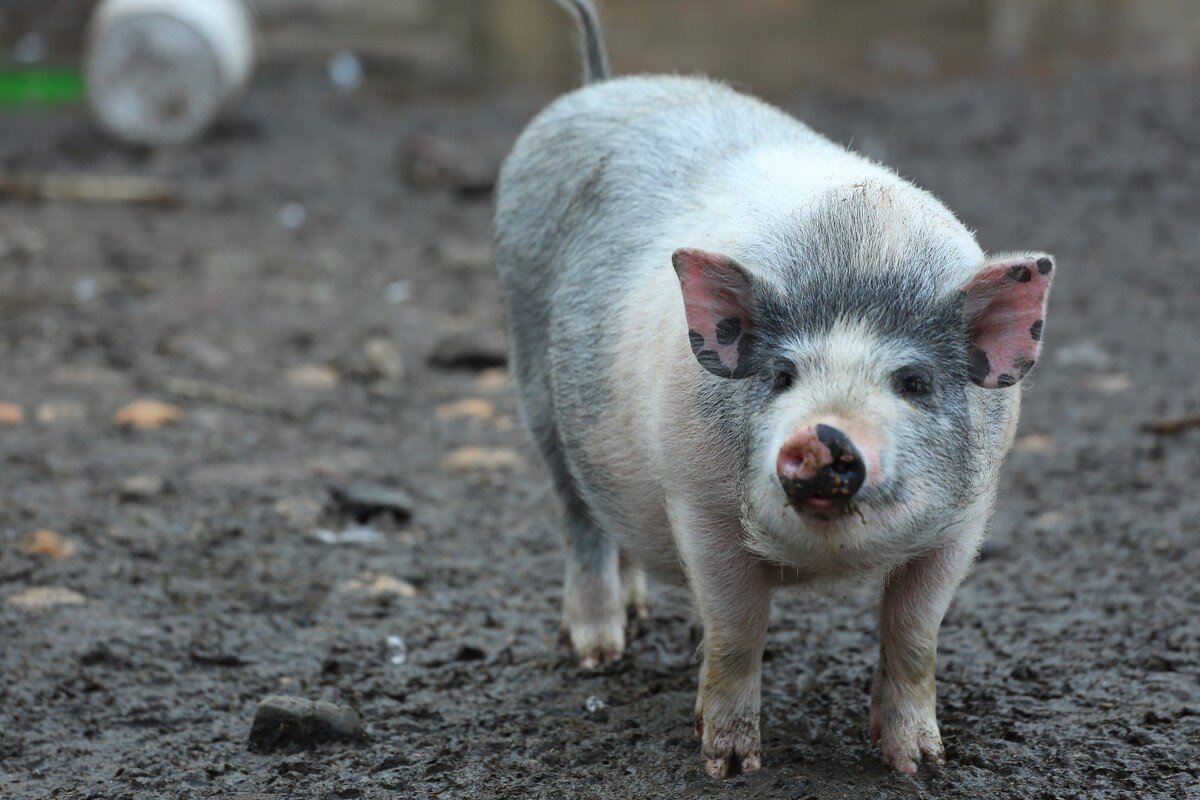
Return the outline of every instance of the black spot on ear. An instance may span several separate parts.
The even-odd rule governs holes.
[[[698,356],[705,343],[703,336],[696,331],[691,329],[689,329],[688,333],[691,347],[693,354]]]
[[[1019,358],[1014,363],[1014,367],[1017,372],[1017,380],[1024,378],[1027,373],[1031,370],[1035,363],[1035,361],[1027,358]]]
[[[1049,274],[1053,268],[1053,264],[1051,259],[1047,257],[1042,257],[1036,261],[1039,273],[1043,275]]]
[[[1007,373],[1002,373],[997,378],[997,388],[1006,388],[1012,386],[1017,382],[1017,378],[1015,378],[1011,375]]]
[[[718,345],[728,345],[733,343],[741,333],[741,321],[736,318],[728,318],[718,321],[715,331]]]
[[[737,366],[730,377],[737,379],[741,379],[749,376],[754,372],[753,353],[754,338],[750,332],[742,333],[737,345],[738,359]]]
[[[989,360],[985,351],[977,346],[972,344],[968,353],[969,361],[969,377],[975,383],[981,385],[986,379],[991,370],[991,366]]]
[[[1030,269],[1027,265],[1018,265],[1011,268],[1008,273],[1009,277],[1018,282],[1030,282],[1032,279],[1032,273]]]
[[[1034,341],[1040,341],[1041,339],[1044,320],[1039,319],[1030,326],[1030,335]]]
[[[696,358],[703,367],[713,374],[723,378],[729,378],[733,377],[733,373],[725,365],[716,351],[707,349],[703,349],[696,353]]]

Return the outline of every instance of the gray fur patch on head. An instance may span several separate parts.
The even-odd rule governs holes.
[[[936,363],[954,366],[959,376],[966,379],[966,322],[961,318],[962,276],[983,254],[947,231],[952,218],[927,214],[927,209],[908,212],[887,186],[866,185],[830,191],[810,213],[796,219],[795,224],[770,230],[742,256],[749,263],[761,264],[773,274],[772,286],[787,288],[763,292],[755,332],[769,349],[771,341],[798,334],[803,336],[820,335],[842,319],[869,325],[881,339],[902,342],[927,353]]]

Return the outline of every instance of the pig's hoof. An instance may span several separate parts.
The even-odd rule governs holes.
[[[619,660],[623,654],[625,643],[624,620],[602,623],[590,622],[569,624],[568,636],[579,667],[585,670],[594,670],[606,664]]]
[[[872,725],[872,741],[881,743],[885,762],[894,770],[911,775],[916,773],[919,765],[923,760],[928,763],[940,763],[944,761],[944,748],[935,722],[931,728],[928,726],[918,727]]]
[[[696,732],[702,739],[702,753],[706,770],[711,777],[719,780],[735,774],[752,772],[761,769],[762,763],[758,720],[740,720],[730,724],[721,724],[711,719],[706,720],[698,718],[696,722]]]

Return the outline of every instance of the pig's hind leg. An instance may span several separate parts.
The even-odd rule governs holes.
[[[617,546],[593,521],[586,506],[570,485],[568,477],[557,481],[565,512],[566,575],[564,584],[563,625],[579,664],[583,669],[592,669],[602,664],[619,659],[624,652],[626,615],[621,576],[620,552]]]
[[[515,376],[522,416],[552,478],[564,514],[565,572],[562,626],[581,667],[590,669],[621,657],[625,644],[625,620],[618,548],[598,527],[580,494],[568,466],[557,424],[545,356],[547,348],[545,334],[534,306],[546,299],[539,297],[536,284],[511,293],[510,316],[511,365]],[[535,270],[514,270],[518,276]]]
[[[626,619],[622,586],[619,548],[596,524],[568,469],[553,415],[549,410],[548,393],[537,393],[537,384],[530,380],[521,382],[525,418],[532,436],[550,473],[562,506],[564,519],[565,575],[563,595],[562,627],[581,668],[591,669],[620,658],[624,651]]]
[[[552,476],[564,515],[565,575],[563,594],[562,626],[581,669],[592,669],[620,658],[624,652],[626,619],[622,589],[619,548],[597,525],[579,492],[567,466],[552,414],[529,414],[532,396],[526,391],[526,415],[532,435]]]

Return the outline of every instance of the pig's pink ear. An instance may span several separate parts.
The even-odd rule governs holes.
[[[710,372],[724,378],[745,378],[751,374],[751,349],[753,338],[753,301],[751,279],[739,264],[724,255],[689,248],[675,250],[672,259],[682,290],[691,348],[699,363]]]
[[[985,388],[1006,388],[1019,382],[1034,365],[1039,355],[1048,294],[1053,274],[1054,259],[1044,253],[1007,258],[986,264],[964,287],[964,315],[969,327],[968,359],[970,380]]]

